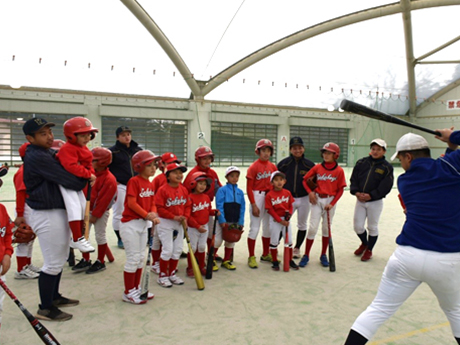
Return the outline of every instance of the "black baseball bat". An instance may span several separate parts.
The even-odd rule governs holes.
[[[140,299],[143,300],[147,300],[149,291],[150,277],[151,256],[152,248],[153,234],[155,230],[154,229],[154,225],[153,225],[150,231],[148,247],[148,250],[146,262],[142,275],[141,282],[141,292]]]
[[[417,129],[434,135],[441,136],[441,133],[403,120],[396,117],[388,114],[348,100],[345,99],[341,101],[340,108],[347,111],[367,117],[383,121],[400,125]]]
[[[335,254],[334,251],[332,238],[331,233],[331,227],[330,216],[329,211],[326,211],[327,213],[328,228],[329,234],[329,250],[329,268],[330,272],[335,272],[336,270]]]
[[[215,236],[216,230],[217,216],[215,215],[213,226],[213,231],[211,243],[210,247],[208,250],[207,264],[205,278],[208,279],[212,279],[214,262],[214,246]]]
[[[27,310],[7,286],[4,281],[0,279],[0,285],[8,295],[15,303],[23,313],[37,334],[43,342],[48,345],[60,345],[60,344],[48,329],[47,329]]]

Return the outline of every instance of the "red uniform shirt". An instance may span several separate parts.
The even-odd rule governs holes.
[[[12,256],[13,252],[12,241],[12,228],[14,227],[14,223],[11,220],[4,205],[0,203],[0,263],[6,254]]]
[[[154,198],[153,183],[149,180],[138,175],[131,178],[128,182],[126,190],[126,196],[124,204],[124,210],[122,214],[121,222],[125,223],[131,220],[138,219],[144,219],[149,212],[156,212],[156,206],[155,208]],[[137,206],[139,213],[136,212],[128,206],[129,198],[134,197],[136,201]]]
[[[155,192],[159,190],[159,188],[165,184],[167,184],[167,179],[165,174],[163,173],[159,174],[161,175],[156,176],[153,180],[154,190]]]
[[[191,211],[190,218],[188,218],[188,226],[194,228],[198,228],[203,225],[208,223],[209,217],[213,214],[211,206],[211,202],[208,196],[204,193],[199,194],[195,194],[191,193],[189,197],[191,204]]]
[[[105,170],[100,172],[96,172],[97,179],[92,187],[91,193],[90,206],[92,216],[99,218],[111,207],[115,200],[117,196],[117,183],[116,179],[107,167]]]
[[[13,178],[14,185],[16,192],[16,211],[17,217],[23,217],[24,215],[25,200],[27,199],[26,187],[23,180],[23,172],[24,168],[22,164],[15,174]]]
[[[248,168],[246,177],[247,179],[247,192],[248,198],[251,204],[255,203],[254,199],[254,195],[253,191],[268,191],[272,189],[270,181],[271,174],[277,170],[276,165],[269,161],[263,161],[258,159]]]
[[[191,203],[188,197],[188,192],[186,188],[181,184],[177,187],[173,187],[167,184],[159,188],[155,196],[155,203],[158,211],[158,215],[162,218],[168,219],[172,219],[176,216],[184,216],[188,219],[190,217],[191,207]]]
[[[293,207],[294,199],[292,195],[288,190],[283,188],[282,190],[278,191],[272,190],[266,194],[265,199],[265,208],[270,215],[274,218],[276,222],[280,222],[282,217],[284,217],[287,210],[291,215],[293,212]]]
[[[216,193],[216,183],[220,188],[222,185],[219,180],[217,173],[211,168],[205,169],[203,169],[197,165],[188,173],[183,183],[184,186],[188,186],[190,180],[193,173],[198,172],[202,172],[206,174],[206,176],[212,179],[212,182],[209,190],[205,192],[209,197],[211,202],[213,201]]]
[[[338,165],[331,169],[326,169],[322,163],[321,164],[317,164],[304,176],[303,183],[305,189],[309,192],[311,191],[306,182],[308,178],[316,175],[317,179],[317,187],[314,191],[319,194],[323,194],[331,196],[337,196],[330,204],[335,205],[340,197],[343,193],[343,188],[346,187],[346,182],[344,172],[342,168]]]
[[[82,146],[68,142],[67,142],[58,150],[57,156],[61,164],[65,170],[78,177],[89,179],[91,176],[91,174],[95,174],[94,170],[92,166],[92,162],[93,156],[91,151],[86,146]]]

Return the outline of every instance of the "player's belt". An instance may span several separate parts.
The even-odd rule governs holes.
[[[265,191],[253,191],[259,193],[260,194],[264,194],[267,192]]]
[[[327,198],[331,196],[327,194],[317,194],[319,198]]]

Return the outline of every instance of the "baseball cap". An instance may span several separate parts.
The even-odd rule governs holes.
[[[276,176],[281,176],[285,179],[286,179],[286,175],[283,173],[279,171],[276,171],[272,173],[271,176],[270,181],[271,183]]]
[[[289,146],[292,147],[294,145],[299,145],[304,146],[304,143],[301,137],[299,137],[295,136],[297,137],[292,137],[290,140]]]
[[[373,144],[376,144],[381,147],[385,149],[386,151],[387,147],[387,144],[383,139],[377,138],[373,140],[372,141],[370,144],[371,148]]]
[[[227,177],[230,173],[235,172],[241,173],[239,172],[241,172],[239,168],[235,166],[231,166],[227,168],[225,172],[225,177]]]
[[[165,173],[166,175],[170,173],[171,171],[179,169],[183,172],[185,172],[187,171],[187,167],[181,165],[177,163],[171,163],[166,166]]]
[[[116,129],[116,136],[118,137],[121,133],[126,132],[132,132],[132,131],[129,127],[125,126],[121,126]]]
[[[392,162],[393,161],[401,151],[409,151],[416,150],[425,149],[429,148],[429,144],[425,138],[419,135],[412,133],[408,133],[404,135],[398,140],[398,141],[396,145],[396,150],[395,154],[391,157]]]
[[[175,162],[179,163],[181,162],[174,153],[169,152],[165,152],[161,157],[161,159],[164,163],[169,164]]]
[[[35,133],[41,129],[46,126],[51,127],[55,126],[55,123],[49,122],[48,123],[45,119],[39,118],[33,118],[26,121],[23,126],[23,131],[25,135],[30,135]]]

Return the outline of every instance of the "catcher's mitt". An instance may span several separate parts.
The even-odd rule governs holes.
[[[239,241],[243,232],[243,227],[233,223],[231,224],[226,224],[222,229],[222,237],[225,241],[230,243],[234,243]]]
[[[33,240],[36,236],[31,227],[25,223],[21,223],[18,227],[13,233],[13,243],[28,243]]]
[[[315,175],[311,177],[306,180],[306,182],[308,186],[311,190],[312,191],[314,191],[316,189],[317,185],[317,176]]]

